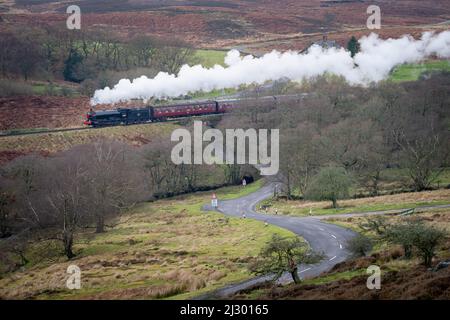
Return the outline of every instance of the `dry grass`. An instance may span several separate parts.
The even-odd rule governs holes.
[[[331,202],[327,201],[299,201],[281,200],[269,202],[268,212],[273,213],[278,209],[278,214],[308,215],[311,208],[313,214],[324,214],[343,213],[375,211],[423,206],[437,204],[450,204],[450,189],[441,189],[439,190],[404,193],[374,197],[342,200],[338,201],[339,209],[331,209]]]
[[[77,235],[75,249],[77,257],[70,262],[60,255],[49,260],[31,263],[24,270],[5,275],[0,280],[0,298],[13,299],[136,299],[187,298],[238,281],[251,277],[247,269],[247,260],[256,255],[274,232],[287,235],[292,233],[273,226],[265,227],[262,222],[247,219],[227,218],[218,213],[201,212],[199,208],[210,200],[210,193],[200,193],[141,205],[122,218],[122,223],[105,233],[97,235],[89,231]],[[82,270],[82,289],[71,291],[65,288],[65,283],[68,276],[65,269],[71,264],[76,264]],[[228,194],[242,195],[242,188],[228,187],[216,192],[222,198]]]
[[[12,159],[16,156],[27,154],[36,153],[46,155],[60,151],[67,150],[77,145],[91,143],[102,138],[109,138],[124,142],[134,146],[138,146],[162,139],[170,140],[170,133],[178,127],[172,123],[166,123],[162,124],[148,124],[128,126],[121,126],[105,128],[76,131],[19,136],[3,137],[0,138],[0,162],[4,162]]]
[[[311,300],[327,300],[331,299],[348,300],[398,300],[413,299],[426,300],[431,299],[446,300],[450,300],[450,268],[442,269],[436,272],[427,270],[420,266],[416,266],[408,270],[394,271],[388,271],[382,274],[382,285],[381,290],[368,290],[366,286],[367,275],[359,275],[346,280],[345,278],[324,284],[316,284],[294,285],[282,288],[266,289],[257,297],[260,299],[288,299]],[[245,294],[235,298],[246,298]]]

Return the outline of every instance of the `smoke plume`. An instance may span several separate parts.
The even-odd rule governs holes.
[[[294,80],[309,79],[327,73],[333,74],[344,77],[351,85],[367,85],[387,78],[392,68],[400,64],[418,62],[430,56],[436,56],[440,58],[450,58],[450,31],[445,31],[437,34],[426,31],[418,41],[410,36],[404,36],[398,39],[381,40],[377,34],[372,34],[359,39],[360,51],[352,58],[349,52],[344,49],[331,48],[325,49],[317,45],[310,47],[307,52],[301,53],[290,51],[283,53],[274,51],[258,58],[251,56],[241,56],[239,52],[235,50],[229,51],[225,59],[226,67],[217,65],[211,68],[206,68],[200,65],[190,66],[185,64],[177,75],[161,72],[152,79],[142,76],[131,81],[127,79],[122,79],[112,88],[107,87],[96,91],[91,101],[93,105],[101,103],[113,103],[135,99],[143,99],[176,97],[198,91],[208,92],[215,89],[234,88],[244,84],[262,84],[269,80],[277,80],[283,78]]]

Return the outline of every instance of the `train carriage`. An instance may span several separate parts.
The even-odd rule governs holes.
[[[180,104],[155,107],[151,106],[145,108],[135,109],[122,109],[94,112],[92,111],[87,114],[84,124],[95,127],[104,126],[135,124],[141,123],[165,121],[169,119],[185,117],[206,115],[213,114],[222,114],[231,112],[236,109],[244,106],[246,101],[252,99],[231,99],[229,100],[209,101]],[[257,98],[259,102],[275,103],[279,102],[278,97],[274,96]],[[286,95],[281,97],[290,100],[303,98],[304,95]]]
[[[191,104],[184,104],[167,106],[157,107],[152,108],[154,111],[153,118],[158,121],[165,119],[171,118],[191,116],[197,115],[201,115],[212,114],[217,113],[217,102],[213,101],[208,101],[210,102],[206,102]]]
[[[237,108],[236,100],[230,100],[226,101],[221,101],[217,102],[217,109],[219,113],[223,113],[230,112],[234,109]]]

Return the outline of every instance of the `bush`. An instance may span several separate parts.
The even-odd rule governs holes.
[[[414,239],[415,226],[412,223],[406,224],[395,225],[389,228],[386,233],[386,238],[389,242],[400,245],[403,247],[405,258],[410,259],[412,256],[412,252]]]
[[[357,236],[348,241],[347,246],[351,253],[356,257],[362,257],[367,255],[371,250],[373,246],[372,243],[371,239],[361,234]]]
[[[413,234],[413,245],[417,248],[425,266],[430,267],[432,263],[432,259],[435,255],[435,249],[442,241],[445,238],[446,234],[443,230],[435,229],[437,228],[427,226],[421,223],[418,223]]]
[[[445,238],[446,234],[443,230],[440,230],[433,227],[427,226],[421,222],[414,221],[404,224],[396,225],[389,228],[386,234],[387,241],[402,245],[406,258],[410,258],[413,252],[413,248],[417,249],[423,261],[423,264],[428,267],[431,266],[432,260],[435,254],[435,250],[441,241]]]

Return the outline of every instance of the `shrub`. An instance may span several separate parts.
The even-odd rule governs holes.
[[[443,230],[435,229],[437,228],[427,226],[421,223],[418,223],[415,229],[413,236],[413,245],[417,248],[425,266],[430,267],[432,262],[432,258],[434,257],[436,248],[442,241],[445,238],[446,234]]]
[[[350,251],[355,257],[359,257],[366,256],[371,250],[373,246],[372,243],[371,239],[361,234],[357,236],[348,241],[347,246]]]
[[[409,223],[392,226],[387,232],[386,237],[390,242],[402,245],[405,253],[405,257],[410,258],[413,252],[413,248],[417,249],[423,261],[423,264],[428,267],[431,266],[432,260],[435,254],[435,249],[442,241],[447,234],[443,231],[426,225],[418,221],[409,222]]]

